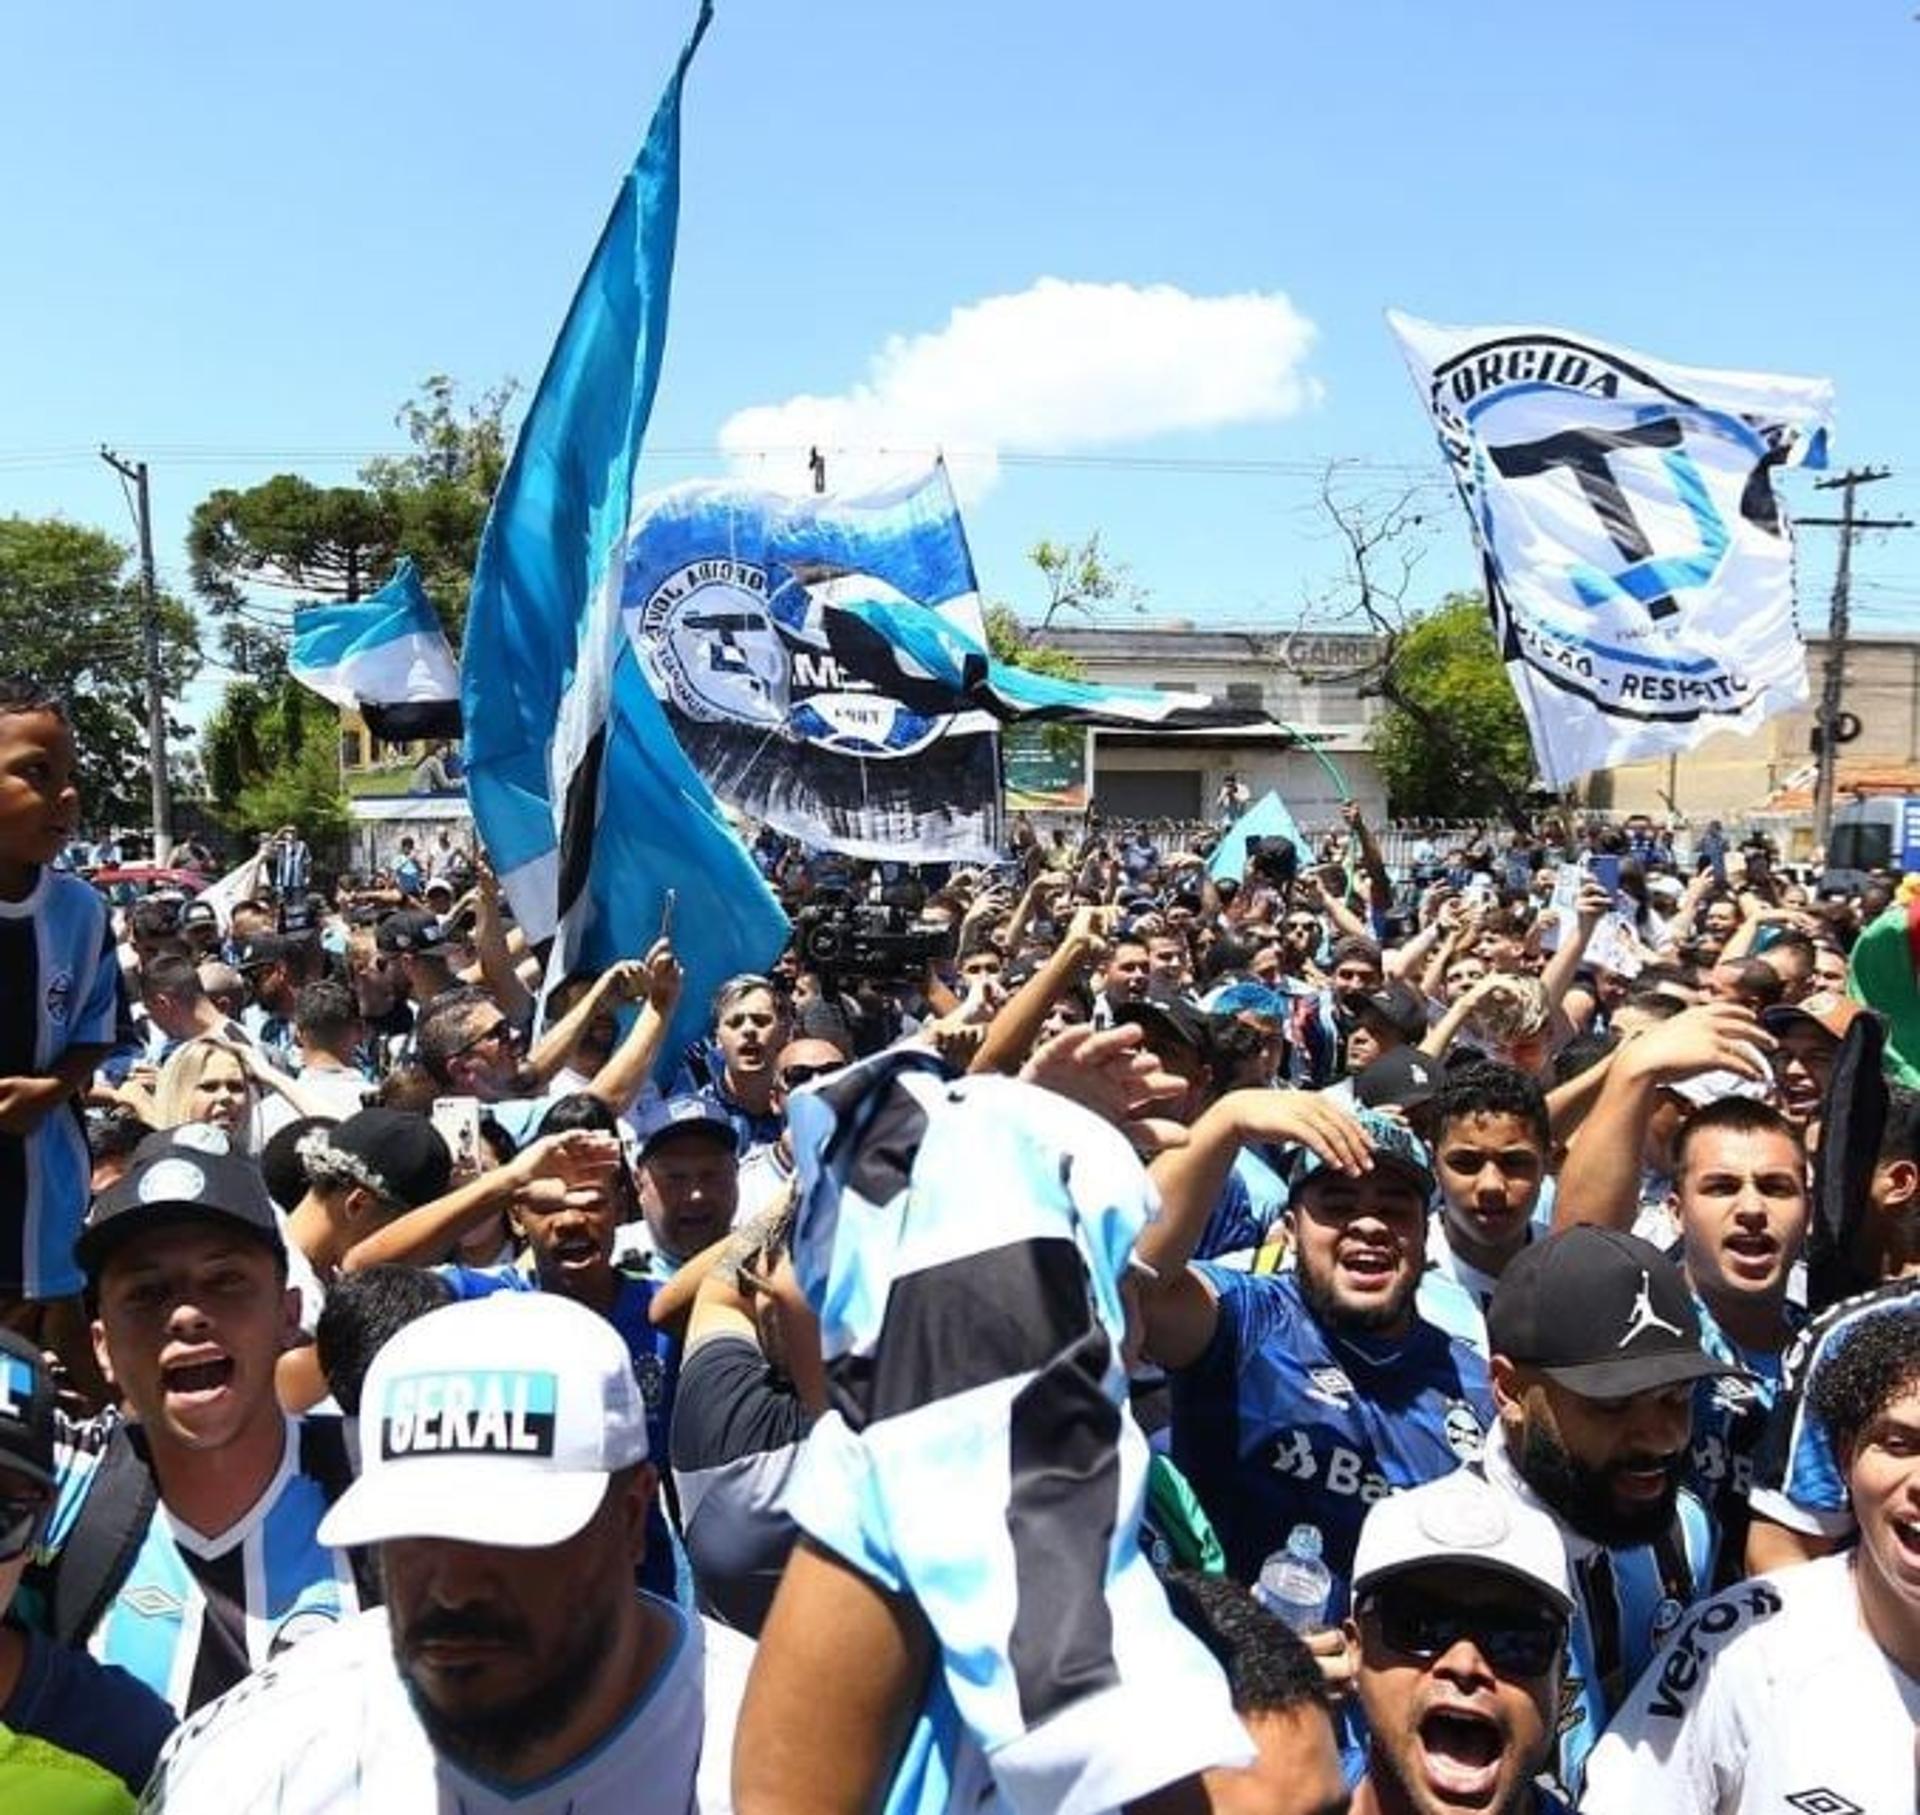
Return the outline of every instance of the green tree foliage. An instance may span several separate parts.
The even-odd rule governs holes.
[[[472,575],[486,516],[510,455],[510,412],[519,388],[515,380],[492,386],[469,403],[451,378],[436,374],[424,381],[417,397],[403,406],[395,419],[413,444],[410,454],[371,461],[361,470],[361,481],[395,515],[400,549],[412,558],[457,647],[463,630]]]
[[[299,475],[281,474],[248,489],[217,489],[194,510],[187,547],[195,592],[222,627],[225,658],[245,675],[273,680],[283,672],[289,627],[284,612],[255,598],[262,590],[302,599],[355,600],[383,583],[402,554],[411,556],[456,645],[463,626],[471,575],[486,514],[506,462],[514,384],[498,385],[467,404],[452,380],[435,374],[396,415],[412,451],[371,461],[362,469],[358,486],[321,486]]]
[[[1082,673],[1081,664],[1067,652],[1039,643],[1012,607],[1001,602],[986,606],[983,616],[990,655],[998,662],[1057,678],[1078,679]]]
[[[142,595],[127,547],[98,530],[58,520],[15,517],[0,518],[0,666],[30,675],[60,691],[67,699],[79,750],[83,815],[92,825],[145,824],[150,807]],[[183,603],[163,594],[159,602],[161,666],[165,699],[176,701],[201,663],[195,620]],[[169,723],[170,735],[185,736],[188,726]]]
[[[203,732],[202,751],[208,789],[216,813],[235,830],[258,833],[290,822],[317,846],[344,834],[351,818],[340,775],[338,714],[330,704],[284,675],[276,680],[233,683]]]
[[[1391,661],[1377,685],[1389,707],[1374,731],[1373,752],[1388,786],[1391,810],[1399,815],[1453,818],[1525,813],[1524,797],[1533,776],[1533,756],[1525,722],[1500,658],[1483,601],[1476,595],[1455,595],[1396,634]]]
[[[1051,629],[1062,612],[1073,611],[1088,619],[1107,609],[1118,608],[1137,612],[1144,609],[1145,591],[1134,582],[1128,564],[1110,559],[1102,550],[1097,530],[1079,544],[1056,543],[1044,538],[1029,551],[1029,557],[1047,583],[1049,597],[1037,625],[1041,632]]]

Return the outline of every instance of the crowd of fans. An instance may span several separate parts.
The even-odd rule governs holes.
[[[274,833],[246,899],[106,898],[65,860],[81,843],[73,729],[57,697],[0,679],[0,1627],[0,1807],[10,1811],[549,1810],[1326,1812],[1905,1811],[1915,1807],[1920,1631],[1920,1097],[1889,1077],[1888,1017],[1858,1000],[1855,941],[1907,908],[1894,877],[1829,901],[1702,827],[1683,866],[1651,822],[1415,842],[1392,867],[1359,811],[1308,849],[1282,838],[1214,862],[1222,825],[1027,832],[993,870],[857,864],[764,834],[753,843],[797,930],[769,971],[724,983],[696,1048],[666,1050],[684,979],[670,935],[599,974],[546,979],[483,863],[449,837],[323,895],[297,828]]]

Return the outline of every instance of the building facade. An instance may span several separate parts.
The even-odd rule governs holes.
[[[1213,694],[1266,712],[1272,723],[1218,731],[1099,731],[1092,736],[1092,804],[1107,818],[1212,819],[1219,788],[1230,773],[1243,782],[1254,800],[1270,789],[1279,793],[1304,829],[1337,824],[1342,796],[1354,798],[1375,822],[1385,817],[1385,790],[1368,748],[1380,704],[1361,684],[1380,654],[1379,641],[1372,636],[1304,631],[1197,628],[1190,620],[1133,627],[1057,626],[1037,639],[1075,658],[1090,682]]]
[[[1810,849],[1814,754],[1811,735],[1827,657],[1824,638],[1807,642],[1810,699],[1804,707],[1774,717],[1749,736],[1719,734],[1674,759],[1658,758],[1595,773],[1584,786],[1586,804],[1619,812],[1677,813],[1694,822],[1716,817],[1727,823],[1769,823],[1786,845]],[[1899,638],[1859,638],[1848,641],[1841,706],[1859,720],[1859,736],[1841,746],[1835,793],[1837,804],[1855,795],[1920,791],[1920,643]]]

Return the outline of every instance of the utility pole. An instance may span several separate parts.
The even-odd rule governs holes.
[[[1826,662],[1816,726],[1818,744],[1814,818],[1814,841],[1824,852],[1829,845],[1844,687],[1844,670],[1850,625],[1850,586],[1852,545],[1856,536],[1874,530],[1892,530],[1913,527],[1906,518],[1861,518],[1854,513],[1857,488],[1889,478],[1889,469],[1856,468],[1816,484],[1816,489],[1842,492],[1842,509],[1840,517],[1801,517],[1794,520],[1801,527],[1830,527],[1841,531],[1828,629]]]
[[[152,831],[152,862],[163,866],[171,860],[173,841],[173,816],[166,748],[166,721],[160,662],[159,598],[151,529],[148,467],[145,461],[126,462],[104,446],[99,451],[103,461],[135,486],[135,511],[141,571],[143,603],[142,625],[147,705]]]

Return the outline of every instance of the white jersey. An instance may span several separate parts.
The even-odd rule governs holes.
[[[730,1775],[735,1721],[754,1647],[742,1635],[645,1596],[676,1623],[678,1635],[658,1674],[621,1725],[574,1766],[529,1785],[511,1786],[475,1776],[436,1754],[415,1714],[391,1654],[385,1611],[365,1613],[257,1672],[176,1730],[164,1750],[139,1808],[169,1815],[229,1815],[242,1810],[274,1811],[276,1815],[667,1815],[713,1815],[730,1810]]]
[[[1582,1815],[1787,1815],[1791,1811],[1903,1815],[1916,1808],[1915,1729],[1920,1720],[1920,1683],[1888,1659],[1861,1624],[1849,1556],[1835,1556],[1744,1582],[1694,1610],[1647,1670],[1588,1760]]]

